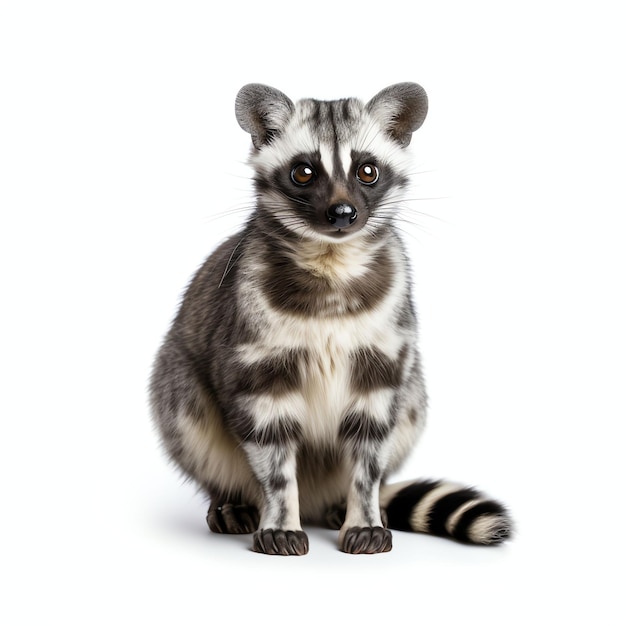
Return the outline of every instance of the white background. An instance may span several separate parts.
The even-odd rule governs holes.
[[[0,265],[2,293],[0,336],[1,623],[8,624],[380,623],[400,620],[420,624],[623,624],[625,378],[625,123],[623,16],[618,1],[443,2],[164,2],[24,2],[0,4]],[[431,112],[413,142],[418,200],[404,227],[412,257],[431,410],[426,436],[399,477],[444,476],[480,486],[509,504],[519,525],[516,540],[502,549],[471,548],[440,539],[395,532],[392,553],[361,558],[337,552],[334,532],[310,528],[311,554],[301,558],[266,557],[249,551],[250,538],[209,535],[204,520],[206,504],[162,458],[147,410],[146,388],[151,362],[187,280],[206,255],[244,219],[250,197],[245,164],[250,140],[235,122],[233,104],[237,89],[247,82],[266,82],[294,97],[370,97],[389,83],[419,81],[429,92]]]

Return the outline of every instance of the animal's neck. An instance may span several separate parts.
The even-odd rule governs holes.
[[[374,236],[363,231],[355,236],[335,242],[322,240],[309,236],[304,236],[291,231],[277,220],[269,224],[267,220],[257,222],[256,227],[260,227],[267,260],[289,260],[300,270],[304,270],[315,277],[324,279],[330,283],[341,283],[360,278],[369,270],[374,259],[379,257],[384,247],[389,244],[390,232],[387,228],[379,230]]]
[[[377,305],[390,289],[397,266],[392,246],[387,245],[391,234],[382,233],[375,239],[368,237],[354,239],[335,244],[291,236],[281,236],[274,229],[271,234],[262,231],[257,233],[258,238],[251,242],[250,249],[253,255],[252,266],[256,268],[264,295],[275,310],[301,315],[324,317],[358,313],[368,310]]]
[[[298,266],[316,276],[325,279],[331,283],[343,283],[360,278],[370,269],[372,260],[378,253],[382,244],[382,240],[374,243],[364,238],[356,238],[348,241],[337,243],[314,241],[301,241],[297,247],[292,247],[289,255]]]

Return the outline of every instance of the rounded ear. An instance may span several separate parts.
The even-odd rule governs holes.
[[[257,150],[269,142],[285,128],[294,110],[294,106],[291,100],[279,90],[260,84],[248,84],[241,88],[236,98],[235,109],[237,120],[241,127],[251,135],[253,144]]]
[[[428,108],[428,101],[426,92],[419,84],[408,82],[393,85],[382,90],[367,103],[366,108],[368,112],[378,119],[387,133],[403,147],[408,146],[411,140],[412,133],[421,126],[426,116]]]

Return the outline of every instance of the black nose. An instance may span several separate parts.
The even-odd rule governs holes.
[[[353,224],[357,217],[357,213],[356,208],[351,205],[344,203],[332,205],[327,211],[327,215],[328,221],[338,229],[345,228]]]

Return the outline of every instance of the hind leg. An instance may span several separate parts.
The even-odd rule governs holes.
[[[326,526],[332,530],[340,530],[345,520],[346,514],[346,504],[344,503],[342,504],[338,504],[328,509],[325,515],[324,520]]]
[[[206,518],[207,523],[212,532],[233,535],[242,535],[254,532],[259,526],[259,508],[254,504],[249,504],[250,500],[240,494],[225,494],[219,489],[208,487],[211,502]]]
[[[259,512],[257,506],[238,502],[227,502],[228,498],[211,497],[211,502],[206,519],[208,525],[211,531],[216,533],[235,534],[243,534],[252,533],[257,530],[259,522]]]

